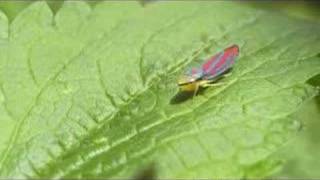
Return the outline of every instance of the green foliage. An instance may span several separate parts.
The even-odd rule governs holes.
[[[6,177],[131,177],[152,164],[158,177],[248,177],[269,175],[280,166],[278,158],[273,155],[293,138],[301,127],[300,119],[296,114],[297,110],[318,91],[304,82],[320,72],[320,25],[285,17],[274,12],[266,12],[234,3],[218,2],[156,2],[143,7],[138,2],[102,2],[91,8],[86,2],[65,2],[55,16],[45,2],[33,3],[16,17],[9,26],[8,20],[4,14],[0,14],[0,103],[0,176]],[[176,84],[177,76],[190,65],[217,52],[230,44],[239,44],[240,56],[230,76],[223,79],[224,86],[206,89],[202,94],[191,100],[173,103],[178,91]]]
[[[21,11],[25,8],[30,5],[31,1],[19,1],[21,2],[13,1],[5,1],[0,3],[0,9],[5,13],[9,20],[10,19],[14,19],[15,16]]]
[[[320,161],[320,154],[318,150],[320,146],[318,139],[320,136],[319,132],[320,122],[320,95],[315,100],[311,101],[298,111],[296,114],[301,119],[305,120],[302,131],[298,134],[299,136],[292,141],[288,146],[286,146],[280,151],[278,155],[286,160],[284,165],[283,170],[273,176],[278,176],[292,178],[315,178],[320,177],[319,169]]]

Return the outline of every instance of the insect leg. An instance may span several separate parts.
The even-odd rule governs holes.
[[[225,83],[215,83],[211,84],[207,83],[208,84],[202,84],[202,87],[216,87],[221,86],[227,84]]]
[[[195,89],[193,95],[193,97],[195,97],[197,93],[199,88],[199,84],[197,83],[196,82]]]
[[[232,75],[232,72],[227,72],[229,73],[223,74],[223,77],[228,77]]]

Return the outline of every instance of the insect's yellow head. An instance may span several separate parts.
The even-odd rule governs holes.
[[[196,78],[192,77],[193,76],[184,75],[182,76],[178,79],[178,85],[181,91],[194,91],[196,89],[197,83],[197,82]]]

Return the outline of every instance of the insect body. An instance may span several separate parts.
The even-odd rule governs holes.
[[[222,84],[216,83],[215,83],[220,77],[224,76],[224,73],[230,69],[233,65],[235,62],[236,57],[239,55],[239,48],[236,44],[224,49],[224,50],[209,58],[202,66],[197,68],[193,68],[185,73],[183,76],[181,76],[178,82],[178,86],[180,87],[181,91],[193,91],[195,95],[200,87],[217,86]]]

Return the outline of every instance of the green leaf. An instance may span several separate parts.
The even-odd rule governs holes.
[[[23,10],[28,7],[28,6],[34,2],[33,0],[26,0],[24,1],[2,1],[0,4],[0,10],[4,12],[9,17],[7,18],[11,21]],[[63,3],[63,1],[52,1],[48,0],[50,1],[46,1],[50,7],[54,12],[58,11],[60,7]],[[95,2],[89,2],[92,4]]]
[[[320,25],[290,18],[277,13],[258,10],[233,2],[156,2],[142,7],[138,2],[101,2],[93,8],[83,2],[70,1],[63,4],[62,8],[54,16],[45,1],[34,3],[18,15],[8,28],[1,27],[0,60],[1,103],[0,108],[0,173],[1,177],[80,177],[132,177],[150,165],[154,165],[157,177],[241,177],[264,176],[270,174],[279,164],[272,158],[273,154],[289,141],[300,128],[300,121],[294,114],[304,102],[316,95],[317,90],[304,82],[320,72],[320,59],[317,55],[320,51]],[[216,53],[231,44],[238,44],[240,48],[240,56],[232,71],[232,75],[220,81],[226,84],[216,88],[208,88],[192,100],[176,101],[178,90],[176,80],[180,73],[193,64]],[[8,25],[6,18],[0,18],[0,24]]]
[[[280,151],[278,155],[280,157],[285,157],[285,160],[282,171],[281,171],[274,175],[277,176],[292,178],[310,178],[319,177],[320,175],[318,168],[320,164],[320,154],[318,150],[320,146],[320,144],[318,140],[320,136],[319,132],[320,124],[319,120],[320,118],[320,95],[315,100],[311,101],[297,112],[296,113],[300,118],[304,120],[304,127],[297,138],[296,138],[290,143],[282,149]]]
[[[4,1],[0,3],[0,7],[1,11],[5,12],[8,17],[8,19],[12,20],[20,11],[24,9],[32,3],[32,1],[19,1],[21,2],[13,1]]]

